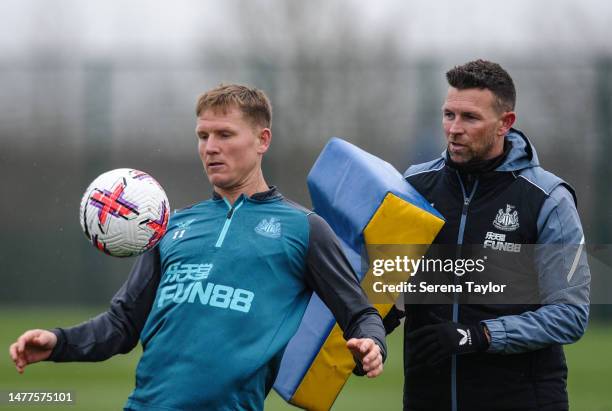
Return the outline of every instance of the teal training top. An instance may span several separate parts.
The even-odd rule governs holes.
[[[126,410],[261,410],[276,377],[284,349],[298,328],[313,289],[334,314],[347,339],[369,337],[376,341],[385,355],[384,328],[376,310],[370,306],[332,230],[319,216],[285,199],[275,188],[249,197],[241,196],[231,205],[219,196],[174,213],[171,217],[166,235],[155,248],[138,259],[127,281],[114,297],[109,311],[76,327],[53,330],[59,339],[50,359],[56,361],[96,361],[133,349],[139,336],[144,351],[136,371],[136,385],[126,404]]]
[[[144,351],[136,372],[136,387],[128,401],[127,408],[142,409],[192,409],[262,409],[265,393],[273,383],[283,350],[299,325],[310,295],[304,281],[305,259],[308,246],[309,228],[307,214],[276,197],[255,200],[240,196],[232,206],[222,199],[213,199],[174,214],[169,223],[169,231],[159,245],[162,277],[152,309],[141,336]]]

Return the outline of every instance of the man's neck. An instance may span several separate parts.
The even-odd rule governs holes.
[[[256,193],[263,192],[269,190],[269,186],[267,184],[265,180],[262,176],[259,180],[252,184],[226,189],[218,187],[214,187],[215,192],[219,194],[220,196],[226,198],[232,206],[242,193],[243,194],[248,197],[250,197]]]
[[[492,171],[501,165],[505,160],[513,145],[505,138],[503,148],[496,156],[485,159],[478,159],[469,161],[466,163],[457,163],[452,160],[451,156],[447,152],[447,164],[456,169],[463,174],[481,174]]]

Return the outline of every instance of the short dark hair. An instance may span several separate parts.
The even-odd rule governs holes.
[[[272,109],[270,101],[263,91],[256,88],[238,84],[221,84],[215,88],[210,90],[199,96],[196,106],[196,114],[198,117],[205,111],[210,109],[215,110],[220,110],[225,113],[232,108],[238,108],[243,114],[252,124],[267,128],[271,128],[272,116]]]
[[[486,89],[490,90],[496,97],[496,109],[501,112],[514,110],[516,101],[516,90],[512,78],[499,64],[481,59],[478,59],[453,68],[446,73],[446,77],[450,86],[460,90],[473,88]]]

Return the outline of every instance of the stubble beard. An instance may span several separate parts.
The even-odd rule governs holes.
[[[494,135],[493,135],[486,140],[486,145],[477,151],[473,148],[468,146],[464,154],[462,155],[453,154],[450,148],[450,141],[447,145],[447,151],[452,161],[458,164],[466,165],[473,162],[482,161],[486,158],[493,149],[495,145],[495,139]]]

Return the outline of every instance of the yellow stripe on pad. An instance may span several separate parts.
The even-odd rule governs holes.
[[[364,230],[365,244],[430,244],[436,236],[444,224],[444,220],[414,205],[392,193],[388,193]]]
[[[330,409],[346,381],[351,374],[355,364],[352,355],[346,346],[342,331],[336,323],[292,397],[290,403],[312,411],[324,411]],[[414,205],[392,193],[387,193],[381,204],[372,217],[363,232],[366,246],[375,245],[407,245],[411,244],[428,245],[432,242],[444,224],[444,220]],[[373,304],[383,318],[391,309],[398,296],[396,292],[388,296],[389,304]],[[374,278],[371,268],[364,277],[361,285],[365,288]],[[408,258],[418,258],[426,252],[426,247],[415,248],[415,255],[409,255]]]

